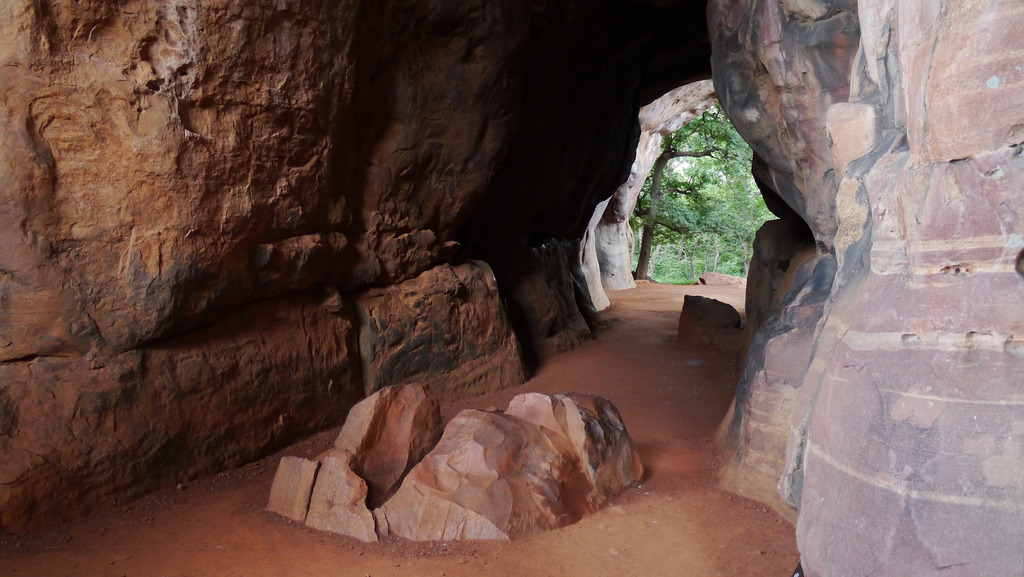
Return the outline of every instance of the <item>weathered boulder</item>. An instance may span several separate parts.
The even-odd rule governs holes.
[[[378,540],[372,509],[385,502],[398,487],[407,472],[435,446],[441,434],[440,405],[424,386],[405,385],[385,388],[365,399],[351,409],[332,450],[321,458],[321,463],[288,457],[282,459],[272,487],[268,509],[318,529],[350,536],[368,542]]]
[[[538,393],[527,393],[513,397],[505,414],[516,416],[540,426],[544,432],[560,450],[576,457],[579,469],[586,479],[589,491],[581,495],[567,495],[562,498],[581,501],[575,508],[591,513],[612,496],[641,479],[643,468],[617,408],[606,398],[594,394],[572,393],[551,396]],[[575,484],[565,489],[578,490],[580,486]]]
[[[561,489],[573,473],[573,463],[560,453],[538,426],[516,417],[478,410],[465,410],[451,420],[436,448],[412,470],[397,493],[379,509],[378,516],[385,519],[388,534],[419,541],[462,539],[512,539],[565,526],[579,519],[584,512],[569,508],[575,503],[561,501]]]
[[[741,326],[741,317],[734,307],[726,303],[710,298],[697,295],[685,295],[678,322],[677,343],[694,346],[707,345],[720,342],[723,336],[728,335],[739,336],[739,330]]]
[[[366,481],[369,493],[368,506],[373,509],[386,501],[397,488],[405,474],[435,446],[442,433],[440,405],[426,387],[421,385],[392,386],[381,390],[352,407],[335,443],[335,451],[350,455],[348,464],[354,472]]]
[[[640,479],[643,469],[617,411],[608,400],[591,395],[557,395],[527,394],[514,397],[506,414],[474,410],[463,411],[450,422],[436,448],[411,471],[394,497],[375,512],[382,532],[414,540],[479,539],[509,540],[565,526],[594,511],[611,496]]]
[[[424,272],[417,277],[391,287],[367,291],[357,300],[360,323],[360,353],[367,396],[382,387],[414,382],[425,384],[439,399],[452,399],[468,395],[491,392],[523,383],[526,377],[518,342],[501,304],[495,277],[488,264],[478,261],[470,261],[457,266],[442,265]]]

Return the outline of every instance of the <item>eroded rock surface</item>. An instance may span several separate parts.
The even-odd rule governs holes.
[[[335,450],[351,455],[349,462],[353,471],[367,482],[371,496],[368,503],[373,508],[386,501],[397,488],[405,474],[435,446],[442,433],[440,404],[424,385],[406,385],[382,389],[358,404],[351,410],[335,443]]]
[[[449,423],[439,444],[409,474],[399,491],[375,513],[390,534],[413,540],[480,539],[513,539],[565,526],[592,512],[611,496],[639,480],[643,470],[617,410],[605,399],[591,395],[557,395],[527,394],[514,397],[506,413],[464,410]]]
[[[849,2],[713,2],[709,6],[718,92],[733,121],[768,164],[760,175],[809,226],[817,250],[792,252],[805,264],[778,276],[793,287],[770,315],[762,316],[738,395],[733,430],[742,440],[735,460],[749,478],[765,475],[763,487],[777,484],[782,499],[799,507],[797,534],[804,569],[809,576],[884,575],[1003,575],[1019,573],[1024,556],[1024,477],[1019,456],[1021,358],[1016,343],[1024,327],[1024,279],[1015,268],[1022,251],[1020,159],[1022,78],[1012,55],[1022,50],[1021,13],[1014,3],[955,4],[933,0]]]
[[[385,328],[367,326],[352,303],[371,287],[370,301],[423,274],[451,277],[437,266],[509,251],[514,261],[552,240],[575,245],[595,205],[608,196],[627,170],[640,94],[707,69],[701,18],[681,19],[693,40],[667,43],[679,30],[656,6],[632,4],[407,1],[368,5],[354,2],[139,0],[120,2],[55,0],[47,3],[7,2],[0,5],[0,371],[0,524],[9,529],[45,525],[257,457],[339,419],[359,396],[390,384],[428,380],[439,395],[451,397],[521,382],[498,297],[480,274],[452,294],[443,278],[419,287],[422,307],[438,307],[427,326],[417,327],[403,304],[377,308],[415,348],[402,347]],[[561,301],[539,338],[522,340],[559,350],[587,336],[573,283],[556,289],[536,288]],[[686,66],[689,44],[704,60]],[[361,350],[354,335],[366,336],[373,350]],[[638,66],[657,55],[658,65]]]

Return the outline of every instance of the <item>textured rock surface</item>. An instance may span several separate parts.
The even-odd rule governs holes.
[[[281,459],[271,489],[267,507],[268,511],[279,514],[294,521],[305,522],[310,505],[310,501],[314,485],[321,463],[298,457],[286,456]]]
[[[380,510],[390,534],[417,541],[463,539],[511,539],[565,526],[578,520],[584,513],[569,509],[574,503],[559,500],[562,485],[569,481],[574,465],[557,450],[537,426],[518,418],[485,411],[466,410],[455,417],[448,425],[437,447],[410,472],[399,491]]]
[[[242,461],[340,418],[361,389],[350,319],[329,330],[300,299],[282,296],[325,283],[339,293],[405,280],[451,257],[456,230],[490,184],[493,169],[506,152],[521,90],[513,68],[502,64],[524,48],[526,21],[515,3],[479,2],[438,11],[432,2],[409,2],[356,9],[355,3],[138,0],[123,4],[59,1],[44,4],[4,3],[0,20],[0,208],[0,292],[4,300],[0,329],[3,393],[11,412],[0,468],[0,503],[5,527],[45,522]],[[243,338],[218,336],[223,345],[208,342],[207,333],[244,311],[263,325],[251,325]]]
[[[5,528],[47,524],[252,458],[339,419],[362,391],[426,375],[424,369],[450,371],[451,395],[517,381],[510,363],[470,349],[483,342],[456,343],[464,328],[451,323],[434,325],[443,361],[421,363],[416,354],[393,343],[374,344],[373,379],[363,383],[353,334],[366,334],[350,303],[369,287],[395,286],[463,256],[514,261],[551,241],[576,245],[594,208],[625,177],[639,102],[696,75],[706,74],[707,45],[698,6],[572,1],[559,3],[403,1],[376,3],[275,0],[130,0],[122,3],[58,0],[0,3],[0,279],[0,522]],[[464,287],[486,293],[429,300],[479,327],[502,325],[502,312],[490,289],[471,281]],[[587,301],[573,284],[554,324],[563,327],[523,341],[570,346],[581,338],[579,303]],[[323,292],[324,312],[301,295]],[[392,352],[404,357],[398,365],[383,357]],[[415,376],[397,367],[418,365]],[[468,316],[466,307],[489,306]]]
[[[1020,143],[1022,75],[1010,62],[1021,49],[1021,13],[1014,2],[952,4],[934,0],[874,2],[712,2],[708,13],[715,45],[724,48],[714,62],[720,94],[734,120],[769,165],[767,181],[809,226],[820,250],[792,277],[790,296],[760,324],[737,399],[734,431],[741,436],[740,466],[755,476],[772,470],[783,499],[799,507],[798,542],[807,576],[888,575],[1013,575],[1024,565],[1024,477],[1021,473],[1020,333],[1024,330],[1024,278],[1015,268],[1023,248]],[[730,49],[746,44],[754,58]],[[764,62],[768,76],[753,73]]]
[[[374,516],[366,505],[368,490],[367,482],[354,472],[349,464],[352,455],[342,451],[334,451],[325,457],[313,489],[306,521],[308,526],[321,530],[349,536],[365,542],[377,542],[377,534]]]
[[[377,540],[376,522],[371,510],[386,501],[398,487],[407,472],[435,446],[441,435],[440,405],[423,385],[404,385],[384,388],[361,401],[351,409],[332,450],[317,462],[290,457],[282,458],[272,487],[268,509],[294,520],[304,521],[311,527],[353,537],[369,543]]]
[[[565,526],[596,510],[606,499],[639,480],[644,471],[619,414],[610,402],[600,397],[575,393],[553,396],[534,393],[515,396],[505,414],[474,410],[463,411],[450,422],[435,450],[412,470],[395,496],[374,513],[390,534],[414,540],[483,539],[509,540]]]
[[[739,132],[769,167],[765,180],[795,210],[807,221],[819,242],[830,246],[835,233],[835,193],[838,182],[834,174],[825,121],[829,105],[849,100],[851,75],[860,33],[856,4],[851,0],[818,0],[783,2],[760,0],[725,1],[711,0],[708,4],[708,22],[713,45],[712,64],[718,98]]]
[[[610,497],[641,479],[643,468],[617,408],[606,398],[591,394],[571,393],[552,396],[536,393],[528,393],[513,397],[505,414],[522,418],[539,426],[563,454],[575,455],[577,466],[588,482],[582,486],[583,494],[562,497],[581,503],[574,507],[592,513]],[[581,490],[575,483],[564,490]]]
[[[440,405],[423,385],[408,385],[385,388],[365,399],[352,408],[335,443],[336,451],[350,455],[348,463],[353,471],[366,481],[370,496],[367,506],[374,508],[386,501],[397,488],[405,474],[435,446],[442,433]]]
[[[94,508],[99,494],[124,501],[160,486],[173,485],[227,466],[237,466],[295,437],[331,426],[355,403],[360,387],[353,315],[335,293],[305,293],[260,302],[221,316],[214,325],[120,354],[100,350],[82,357],[40,357],[26,362],[0,363],[1,430],[0,509],[4,525],[17,526],[78,516]]]
[[[471,394],[479,394],[521,384],[526,378],[518,342],[503,312],[494,275],[484,262],[471,261],[458,266],[441,265],[405,282],[385,289],[371,290],[361,296],[358,302],[360,318],[360,352],[367,395],[385,386],[414,382],[426,384],[438,398],[452,399]]]
[[[495,269],[511,322],[521,345],[521,349],[528,366],[534,369],[541,359],[548,355],[569,350],[591,337],[591,331],[584,313],[594,311],[579,260],[579,243],[566,241],[550,241],[534,248],[526,250],[512,258],[495,262]]]
[[[694,346],[706,345],[715,343],[726,335],[735,334],[737,337],[741,326],[741,317],[734,307],[726,303],[710,298],[693,295],[686,295],[679,317],[677,336],[677,343]]]

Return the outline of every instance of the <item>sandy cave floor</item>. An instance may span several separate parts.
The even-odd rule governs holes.
[[[594,341],[547,361],[537,376],[519,388],[462,401],[445,409],[446,420],[464,407],[504,408],[511,397],[522,392],[594,392],[610,398],[619,408],[647,470],[641,484],[624,492],[595,514],[570,527],[513,542],[413,543],[396,539],[370,544],[304,527],[263,511],[277,464],[282,455],[315,456],[331,445],[338,429],[322,433],[256,463],[150,496],[47,533],[27,536],[0,535],[0,576],[197,576],[502,576],[601,576],[788,577],[798,561],[793,526],[762,504],[715,489],[717,457],[711,438],[728,407],[739,369],[734,352],[711,347],[685,349],[675,343],[676,325],[684,294],[700,294],[725,301],[742,310],[742,290],[729,287],[651,285],[609,294],[613,305],[601,314],[607,325]]]

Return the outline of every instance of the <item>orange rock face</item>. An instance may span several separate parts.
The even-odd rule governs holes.
[[[57,0],[46,5],[6,4],[0,8],[0,340],[0,526],[13,527],[45,524],[245,461],[339,420],[366,389],[359,368],[357,295],[367,287],[401,283],[453,257],[455,231],[487,187],[517,117],[518,85],[501,63],[523,47],[524,19],[497,16],[513,2],[465,4],[436,15],[431,2],[390,5],[358,14],[354,3],[216,0],[212,2],[139,0],[119,4]],[[500,336],[447,352],[431,370],[463,372],[458,387],[504,386],[524,378],[493,287],[480,276],[459,288],[460,308],[475,307],[473,324]],[[437,340],[459,339],[460,328],[434,323]],[[458,43],[437,31],[459,21]],[[386,384],[401,384],[414,376],[389,373]]]
[[[384,386],[424,382],[440,396],[453,397],[520,383],[524,374],[520,357],[573,347],[588,336],[586,287],[572,281],[576,243],[595,205],[608,196],[628,169],[638,101],[660,86],[708,72],[700,18],[679,18],[702,60],[678,73],[670,69],[689,45],[663,42],[680,30],[651,5],[626,3],[409,0],[383,3],[274,0],[57,0],[0,3],[0,357],[0,525],[5,529],[44,525],[255,458],[305,434],[336,424],[357,399]],[[485,259],[508,288],[500,299],[487,267],[464,262]],[[507,320],[518,321],[531,351],[518,350]],[[655,68],[638,65],[660,55]]]

